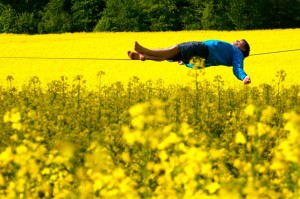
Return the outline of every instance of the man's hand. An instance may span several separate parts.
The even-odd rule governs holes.
[[[243,82],[245,85],[251,83],[251,80],[249,76],[246,76],[243,80]]]

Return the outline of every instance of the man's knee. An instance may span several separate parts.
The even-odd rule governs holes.
[[[179,53],[179,49],[178,45],[175,45],[169,48],[171,49],[173,53],[178,54]]]

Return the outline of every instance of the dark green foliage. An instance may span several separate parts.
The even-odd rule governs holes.
[[[138,1],[132,0],[105,0],[106,6],[102,13],[102,16],[95,28],[95,31],[140,31],[139,22],[139,13],[140,11]]]
[[[232,30],[234,27],[233,21],[229,19],[230,4],[230,0],[223,0],[219,1],[213,0],[207,0],[203,5],[204,7],[201,20],[203,29],[208,30],[212,30],[210,29],[217,30]]]
[[[98,22],[101,17],[101,13],[103,10],[105,6],[105,4],[103,0],[88,0],[90,1],[82,0],[72,0],[72,5],[71,9],[73,20],[73,31],[77,32],[78,31],[84,31],[88,32],[93,31],[94,28]]]
[[[177,30],[179,29],[177,25],[178,20],[177,19],[177,13],[176,1],[172,0],[141,0],[143,19],[142,18],[143,23],[147,25],[148,29],[151,31],[162,31],[173,30]]]
[[[27,34],[46,33],[80,32],[103,31],[169,31],[192,30],[240,30],[261,29],[284,28],[300,28],[300,0],[258,0],[254,1],[246,0],[141,0],[17,0],[0,0],[0,33],[23,33]]]
[[[23,13],[18,15],[16,22],[16,33],[20,33],[25,34],[25,33],[29,34],[33,34],[37,32],[37,26],[36,28],[37,20],[34,15],[34,13],[25,12]]]
[[[71,17],[67,11],[65,11],[64,6],[65,1],[59,0],[50,0],[50,1],[44,9],[42,13],[42,17],[41,21],[38,25],[38,29],[39,33],[58,33],[69,32],[71,29]]]
[[[0,13],[1,11],[0,20],[0,32],[15,32],[15,24],[14,24],[17,17],[17,15],[15,11],[12,7],[8,5],[9,6],[5,6],[1,4],[0,5]]]
[[[250,0],[241,1],[237,0],[233,0],[229,2],[229,12],[228,16],[234,25],[235,29],[241,30],[248,29],[254,29],[263,28],[266,23],[266,19],[269,17],[266,14],[266,9],[267,11],[270,4],[267,1],[263,0],[250,1]]]

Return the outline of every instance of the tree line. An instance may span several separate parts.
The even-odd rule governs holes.
[[[300,0],[0,0],[0,33],[44,34],[49,33],[78,32],[107,31],[168,31],[191,30],[240,30],[263,29],[290,28],[300,28]]]

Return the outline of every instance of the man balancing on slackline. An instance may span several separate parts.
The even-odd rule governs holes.
[[[201,42],[186,42],[178,44],[168,48],[158,49],[152,50],[144,47],[137,42],[135,42],[134,49],[136,51],[128,51],[128,56],[133,60],[139,60],[144,61],[148,60],[161,61],[166,60],[171,61],[177,61],[191,68],[194,66],[189,64],[190,60],[194,57],[203,58],[205,59],[204,65],[205,67],[222,65],[229,66],[233,66],[233,73],[238,79],[242,80],[245,85],[251,83],[251,79],[245,72],[243,68],[244,58],[249,57],[250,47],[246,40],[242,39],[243,40],[236,40],[231,44],[223,41],[215,40],[209,40]]]

